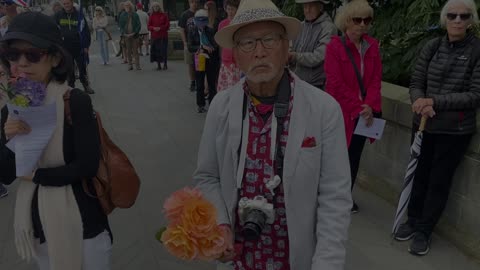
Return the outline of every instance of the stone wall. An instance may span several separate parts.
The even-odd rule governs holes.
[[[362,158],[359,176],[359,185],[377,194],[392,204],[396,205],[409,158],[409,147],[411,135],[411,126],[412,112],[408,89],[383,82],[382,96],[383,119],[388,120],[382,140],[366,145]],[[476,134],[462,162],[456,172],[447,207],[436,231],[473,257],[480,259],[480,164],[480,135]],[[477,119],[477,127],[480,119],[480,115]]]
[[[169,42],[168,43],[168,59],[171,60],[183,60],[184,55],[183,46],[183,42],[181,38],[180,32],[180,28],[177,27],[176,23],[171,25],[171,28],[168,33]]]

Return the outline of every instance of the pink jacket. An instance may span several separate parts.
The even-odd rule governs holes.
[[[326,91],[335,98],[340,105],[342,109],[345,125],[347,143],[349,146],[355,127],[355,123],[360,113],[363,109],[361,105],[366,104],[370,106],[374,112],[381,112],[381,93],[382,65],[378,41],[367,35],[365,35],[362,37],[369,45],[364,54],[363,60],[364,66],[363,81],[366,91],[366,98],[362,102],[361,92],[353,65],[350,60],[342,43],[341,37],[336,36],[332,37],[331,41],[327,46],[324,66],[326,75]],[[357,66],[360,72],[361,66],[361,55],[354,44],[346,37],[346,43],[354,57]]]
[[[222,62],[225,66],[229,66],[236,63],[235,62],[233,55],[233,50],[229,48],[222,48],[221,51],[222,54],[221,55]],[[227,18],[220,22],[218,29],[219,31],[230,24],[230,20]]]

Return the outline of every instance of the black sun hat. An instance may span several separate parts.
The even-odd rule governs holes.
[[[53,46],[63,46],[63,38],[60,29],[52,18],[39,12],[26,12],[15,16],[9,25],[6,33],[0,41],[21,40],[26,41],[30,43],[34,46],[43,49],[47,49]]]

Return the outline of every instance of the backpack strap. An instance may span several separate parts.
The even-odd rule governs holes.
[[[363,81],[362,76],[355,62],[354,57],[350,49],[347,45],[345,36],[342,36],[341,39],[342,44],[344,47],[348,57],[349,57],[350,61],[352,64],[353,65],[357,80],[359,87],[361,92],[362,100],[365,100],[367,94],[366,91]]]

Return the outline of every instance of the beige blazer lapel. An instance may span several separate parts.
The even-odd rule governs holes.
[[[231,147],[232,160],[234,161],[233,167],[234,169],[234,176],[236,176],[239,161],[238,152],[240,145],[242,133],[242,120],[243,102],[244,92],[241,88],[244,80],[240,80],[242,81],[238,83],[231,89],[228,91],[232,91],[231,97],[229,101],[228,109],[230,107],[228,119],[229,127],[228,135],[229,133],[228,143]]]
[[[289,123],[289,133],[285,153],[283,178],[285,191],[286,191],[288,197],[289,181],[293,176],[298,162],[299,152],[304,139],[307,125],[306,120],[310,112],[310,107],[306,105],[309,104],[304,96],[303,92],[294,89],[293,107]],[[295,80],[295,88],[298,88],[298,82],[301,80],[295,75],[293,75]]]

